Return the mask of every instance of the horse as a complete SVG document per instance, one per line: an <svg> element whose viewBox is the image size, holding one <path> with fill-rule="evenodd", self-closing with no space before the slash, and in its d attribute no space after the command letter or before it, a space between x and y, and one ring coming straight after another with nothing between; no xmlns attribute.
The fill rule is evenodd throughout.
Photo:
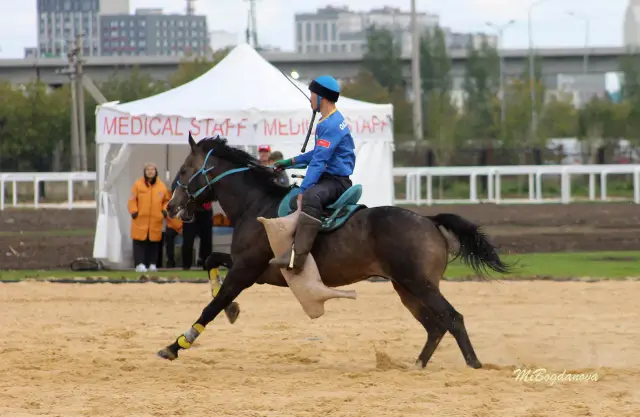
<svg viewBox="0 0 640 417"><path fill-rule="evenodd" d="M311 251L325 286L333 288L353 284L376 276L390 280L402 303L427 332L427 340L415 364L424 369L447 331L454 337L467 365L475 370L482 367L469 338L462 315L449 303L438 287L448 264L450 247L442 228L457 238L460 246L455 253L481 277L491 270L500 273L510 273L510 266L502 260L484 232L476 225L458 215L445 213L432 216L422 216L408 209L392 206L368 207L357 203L360 194L345 191L347 201L330 205L323 220L323 228L318 235ZM261 166L257 160L245 151L229 146L223 136L205 137L196 143L189 132L190 152L180 169L178 184L167 207L168 215L173 217L190 216L195 206L216 199L228 217L233 228L231 248L231 267L218 293L202 311L200 316L189 329L172 343L157 352L158 357L169 360L177 359L180 350L189 349L211 321L237 298L240 293L255 284L265 284L287 288L287 283L278 267L268 263L274 257L264 226L256 219L281 217L294 211L296 185L282 186L276 181L278 173L269 167ZM347 213L340 217L336 216L337 211L346 208Z"/></svg>

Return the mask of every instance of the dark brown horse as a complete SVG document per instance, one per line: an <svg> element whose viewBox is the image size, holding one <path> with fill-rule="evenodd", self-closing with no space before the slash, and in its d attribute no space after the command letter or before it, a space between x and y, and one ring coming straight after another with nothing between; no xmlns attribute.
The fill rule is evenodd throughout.
<svg viewBox="0 0 640 417"><path fill-rule="evenodd" d="M312 251L324 283L331 288L348 285L376 276L390 279L403 304L428 332L428 339L416 362L424 368L446 332L453 334L468 366L478 369L482 366L473 349L461 314L448 302L438 288L448 263L449 245L439 227L444 228L456 237L460 244L459 256L480 275L488 268L501 273L508 272L508 266L503 263L493 247L477 226L454 214L441 214L425 217L403 208L387 206L360 209L341 227L329 233L319 233ZM170 216L189 214L195 205L205 201L218 200L234 228L231 247L232 265L217 296L207 305L191 328L170 345L157 352L160 357L172 360L177 358L179 350L188 349L208 324L244 290L255 284L267 284L285 287L287 283L278 268L268 263L274 257L263 225L257 221L257 217L276 218L280 203L291 188L275 184L276 173L270 168L260 166L255 158L243 151L230 147L223 138L206 138L197 143L189 136L190 152L179 172L179 184L167 208Z"/></svg>

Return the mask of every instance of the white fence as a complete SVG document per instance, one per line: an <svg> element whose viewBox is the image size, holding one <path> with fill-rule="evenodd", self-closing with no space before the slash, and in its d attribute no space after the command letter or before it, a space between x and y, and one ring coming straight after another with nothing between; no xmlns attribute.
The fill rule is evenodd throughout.
<svg viewBox="0 0 640 417"><path fill-rule="evenodd" d="M63 182L67 182L67 201L66 205L70 209L84 207L95 207L95 202L84 203L74 202L74 182L96 182L96 172L57 172L55 173L0 173L0 211L4 210L6 206L5 199L6 195L5 191L7 184L11 184L12 188L12 206L17 207L21 206L18 201L18 194L17 183L33 183L34 194L32 207L37 209L41 206L40 199L40 183ZM59 204L54 206L61 207Z"/></svg>
<svg viewBox="0 0 640 417"><path fill-rule="evenodd" d="M431 205L435 203L479 203L478 192L478 177L483 176L488 177L487 186L487 201L497 203L517 202L522 203L537 203L553 201L558 201L567 204L572 201L571 190L571 182L572 176L581 175L589 175L589 200L596 201L596 175L600 175L600 200L607 201L607 183L608 175L617 174L633 174L634 202L640 205L640 165L628 165L545 165L462 167L411 167L393 168L393 177L404 177L406 181L405 199L395 199L394 204L400 204ZM433 177L460 177L468 177L470 182L469 193L469 198L464 200L434 200L433 195ZM501 193L501 178L506 175L513 176L528 176L529 196L525 199L511 200L503 199ZM561 183L561 194L559 198L544 198L542 191L542 178L550 176L560 177ZM423 197L423 184L426 188L426 198Z"/></svg>
<svg viewBox="0 0 640 417"><path fill-rule="evenodd" d="M572 176L589 175L589 200L596 201L596 175L600 178L600 200L607 201L607 185L608 175L617 174L633 175L634 202L640 205L640 165L529 165L525 166L447 167L402 167L393 169L393 177L405 177L405 199L396 199L393 204L422 205L430 205L440 203L479 203L478 190L478 177L484 176L488 177L487 202L502 203L516 202L521 203L538 203L552 201L557 201L567 204L572 201L571 190ZM7 183L12 185L12 207L24 206L18 202L17 184L21 182L26 183L33 183L34 191L33 203L27 205L36 208L49 206L73 208L88 208L95 207L95 202L82 202L74 201L74 182L96 182L95 172L69 172L67 173L0 173L0 211L6 208L5 193ZM470 182L469 199L459 200L434 200L433 177L468 177ZM515 200L502 199L501 178L506 175L511 176L528 176L529 192L528 198ZM39 183L66 182L68 198L65 205L40 203ZM542 192L543 177L559 176L561 183L561 197L545 198Z"/></svg>

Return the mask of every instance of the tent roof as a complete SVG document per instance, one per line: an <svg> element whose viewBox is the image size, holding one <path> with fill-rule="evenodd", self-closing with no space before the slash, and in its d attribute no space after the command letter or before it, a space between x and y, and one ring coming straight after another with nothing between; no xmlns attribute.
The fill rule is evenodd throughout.
<svg viewBox="0 0 640 417"><path fill-rule="evenodd" d="M186 84L154 96L124 104L107 103L103 106L134 115L165 115L189 117L209 117L213 114L244 113L272 113L295 112L309 109L309 101L293 84L297 85L305 94L309 94L307 86L287 76L261 56L257 51L247 44L242 44L237 46L221 61L206 73ZM340 97L339 108L345 111L389 111L390 104L376 104Z"/></svg>

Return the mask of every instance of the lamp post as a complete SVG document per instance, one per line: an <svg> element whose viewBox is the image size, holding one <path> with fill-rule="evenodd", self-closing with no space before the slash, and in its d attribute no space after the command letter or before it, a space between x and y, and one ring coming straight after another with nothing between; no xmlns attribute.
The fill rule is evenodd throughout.
<svg viewBox="0 0 640 417"><path fill-rule="evenodd" d="M413 100L413 120L414 140L416 141L416 145L423 140L422 115L422 93L420 71L420 36L417 19L416 0L411 0L411 18L412 40L412 82L414 99Z"/></svg>
<svg viewBox="0 0 640 417"><path fill-rule="evenodd" d="M506 105L505 82L505 67L503 51L503 34L506 29L516 21L512 19L506 23L500 26L490 22L485 23L496 30L498 36L499 50L498 48L499 56L500 87L501 101L501 127L503 139L505 135Z"/></svg>
<svg viewBox="0 0 640 417"><path fill-rule="evenodd" d="M584 91L587 84L588 69L589 61L589 56L588 52L589 42L590 22L589 18L583 15L570 11L568 11L567 14L575 18L583 21L585 25L584 51L583 62L583 88L580 95L581 95L583 101L582 105L586 100L586 91Z"/></svg>
<svg viewBox="0 0 640 417"><path fill-rule="evenodd" d="M534 61L533 54L532 24L532 11L534 7L548 0L537 0L528 6L528 27L529 49L529 81L530 87L531 109L531 128L532 140L537 137L537 126L538 118L536 106L535 81Z"/></svg>

